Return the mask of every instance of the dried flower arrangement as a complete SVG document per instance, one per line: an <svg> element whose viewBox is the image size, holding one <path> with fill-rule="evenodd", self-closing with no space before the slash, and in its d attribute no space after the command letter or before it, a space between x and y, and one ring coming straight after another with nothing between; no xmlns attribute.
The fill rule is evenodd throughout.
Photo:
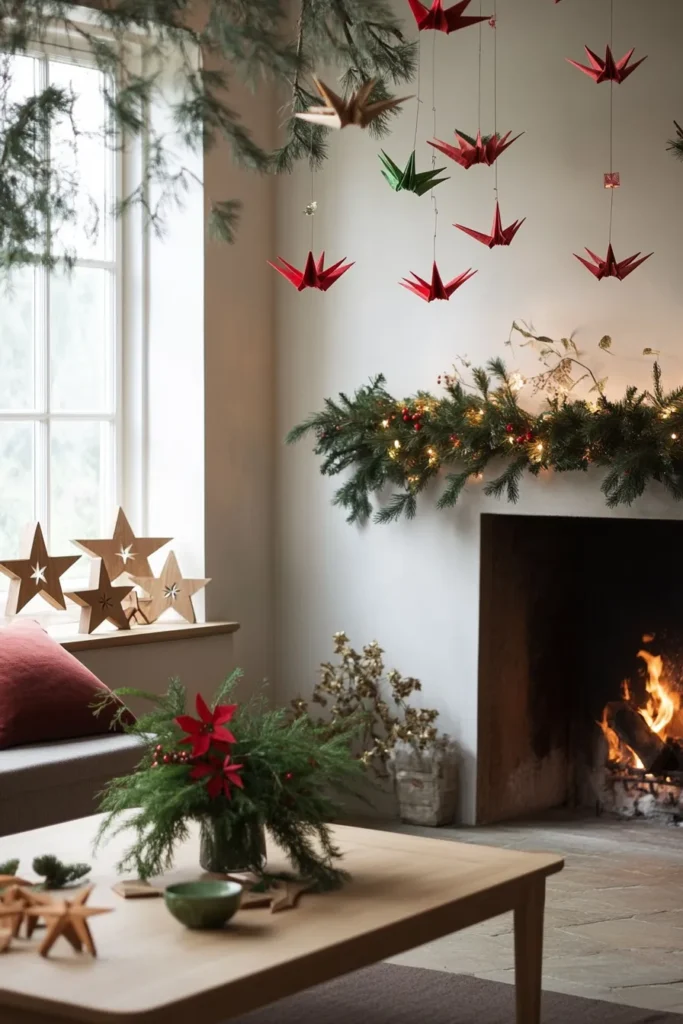
<svg viewBox="0 0 683 1024"><path fill-rule="evenodd" d="M439 712L433 709L417 708L408 703L409 698L423 687L417 678L403 676L395 668L385 673L382 648L374 641L365 646L360 655L350 644L348 636L343 631L334 634L334 652L341 657L337 665L327 662L321 664L321 674L310 701L299 698L291 702L295 717L310 716L310 702L327 709L330 732L348 729L349 720L360 721L363 750L360 759L364 765L373 767L378 774L387 775L386 765L397 742L405 741L422 750L443 744L435 724Z"/></svg>

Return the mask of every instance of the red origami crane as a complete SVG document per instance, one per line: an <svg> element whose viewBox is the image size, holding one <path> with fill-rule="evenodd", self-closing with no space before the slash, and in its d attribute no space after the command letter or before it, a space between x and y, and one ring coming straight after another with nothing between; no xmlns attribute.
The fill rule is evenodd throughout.
<svg viewBox="0 0 683 1024"><path fill-rule="evenodd" d="M599 280L608 277L612 277L622 280L654 254L652 252L639 260L640 252L622 261L617 261L611 244L608 247L606 258L602 259L590 250L586 249L593 263L574 253L577 259Z"/></svg>
<svg viewBox="0 0 683 1024"><path fill-rule="evenodd" d="M587 47L584 46L591 66L586 66L567 58L568 62L589 76L598 84L607 81L613 81L619 84L625 80L646 58L645 56L629 67L629 62L634 52L635 46L618 61L615 61L611 50L607 45L604 60Z"/></svg>
<svg viewBox="0 0 683 1024"><path fill-rule="evenodd" d="M470 269L462 273L444 285L435 261L433 265L431 284L411 271L411 275L415 281L405 278L399 283L404 287L428 302L435 300L449 300L453 292L478 272Z"/></svg>
<svg viewBox="0 0 683 1024"><path fill-rule="evenodd" d="M432 5L430 9L418 0L409 0L410 6L420 31L427 30L437 30L448 34L454 31L488 20L489 16L464 16L462 12L468 7L471 0L461 0L445 11L443 5L443 0L432 0Z"/></svg>
<svg viewBox="0 0 683 1024"><path fill-rule="evenodd" d="M268 264L289 281L298 291L302 291L306 288L316 288L322 291L326 291L349 269L355 264L351 263L344 264L344 258L326 269L324 265L325 254L324 250L316 264L311 250L309 251L303 272L299 270L290 264L281 257L277 257L283 267L269 261Z"/></svg>
<svg viewBox="0 0 683 1024"><path fill-rule="evenodd" d="M501 154L519 138L522 133L508 141L511 132L507 132L503 137L497 134L482 137L480 130L474 139L456 130L455 135L460 146L453 146L439 140L429 141L429 144L449 157L461 166L467 169L476 164L492 165Z"/></svg>
<svg viewBox="0 0 683 1024"><path fill-rule="evenodd" d="M190 778L195 780L207 778L206 786L209 797L213 799L222 793L230 800L232 795L230 787L234 786L244 789L244 783L239 774L243 768L243 764L232 764L230 756L227 756L223 759L216 757L209 758L207 763L202 763L195 765L190 773Z"/></svg>
<svg viewBox="0 0 683 1024"><path fill-rule="evenodd" d="M192 744L192 757L200 757L207 754L212 743L236 743L235 736L224 727L233 717L238 705L217 705L212 712L201 695L197 693L196 702L198 720L188 715L178 716L175 720L176 724L188 734L180 743L185 744Z"/></svg>
<svg viewBox="0 0 683 1024"><path fill-rule="evenodd" d="M506 228L502 228L502 224L498 200L496 206L491 234L487 235L459 224L454 224L457 228L473 237L490 248L500 245L509 245L524 222L526 218L514 222Z"/></svg>

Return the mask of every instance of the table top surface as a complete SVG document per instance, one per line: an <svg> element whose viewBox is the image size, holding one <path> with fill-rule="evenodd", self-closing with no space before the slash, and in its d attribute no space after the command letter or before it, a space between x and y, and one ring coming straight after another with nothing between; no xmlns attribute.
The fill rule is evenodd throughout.
<svg viewBox="0 0 683 1024"><path fill-rule="evenodd" d="M119 880L114 867L127 843L125 834L110 841L92 858L92 842L101 817L97 816L0 839L0 861L19 856L24 874L36 855L48 851L68 861L89 861L94 865L90 879L96 886L90 905L115 908L115 912L90 919L98 954L96 961L74 952L65 940L59 938L47 960L36 954L36 941L15 941L8 953L0 957L0 1018L4 1023L67 1019L99 1024L162 1024L196 1020L211 1024L411 948L516 907L531 885L563 868L562 858L548 853L527 853L339 825L332 829L353 879L340 892L303 895L297 908L272 915L267 909L244 909L220 932L189 931L168 914L163 899L123 900L110 887ZM197 834L178 849L174 870L152 884L162 885L199 878ZM280 851L269 847L269 869L284 870L287 866Z"/></svg>

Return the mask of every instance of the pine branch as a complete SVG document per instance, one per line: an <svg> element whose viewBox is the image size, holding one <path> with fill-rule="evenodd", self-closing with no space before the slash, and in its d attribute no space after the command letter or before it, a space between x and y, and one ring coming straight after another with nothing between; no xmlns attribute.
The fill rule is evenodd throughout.
<svg viewBox="0 0 683 1024"><path fill-rule="evenodd" d="M469 392L460 377L445 375L445 397L437 398L422 391L399 402L386 391L382 377L357 390L354 395L325 400L324 408L289 433L290 444L312 433L315 437L314 451L321 459L321 472L329 477L352 471L333 496L333 502L347 510L349 522L361 522L373 517L378 524L416 516L418 497L444 468L452 469L436 505L441 509L455 506L469 480L480 476L493 461L504 462L503 468L484 489L485 495L517 502L523 475L537 476L543 468L560 472L584 472L592 465L608 470L602 486L608 508L635 502L651 482L661 482L677 501L683 488L683 386L665 392L658 362L653 365L653 393L629 385L619 401L609 399L571 337L555 341L516 324L513 328L536 345L547 371L530 380L535 389L547 388L545 406L537 413L520 406L517 374L511 374L499 358L471 370L475 393ZM577 381L567 377L567 366L584 367L589 396L598 390L597 400L574 396ZM389 484L394 489L391 497L373 512L373 503ZM604 338L596 347L605 351Z"/></svg>

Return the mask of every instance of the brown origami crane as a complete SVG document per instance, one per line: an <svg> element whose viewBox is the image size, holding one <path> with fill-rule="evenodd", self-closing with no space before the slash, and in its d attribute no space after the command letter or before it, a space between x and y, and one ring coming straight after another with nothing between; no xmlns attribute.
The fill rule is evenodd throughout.
<svg viewBox="0 0 683 1024"><path fill-rule="evenodd" d="M346 100L339 96L320 80L314 78L316 88L325 102L325 106L312 106L305 112L296 113L296 117L307 122L335 129L341 129L352 124L365 129L372 121L384 113L397 107L411 97L392 97L374 102L368 102L377 80L373 79L367 82Z"/></svg>

